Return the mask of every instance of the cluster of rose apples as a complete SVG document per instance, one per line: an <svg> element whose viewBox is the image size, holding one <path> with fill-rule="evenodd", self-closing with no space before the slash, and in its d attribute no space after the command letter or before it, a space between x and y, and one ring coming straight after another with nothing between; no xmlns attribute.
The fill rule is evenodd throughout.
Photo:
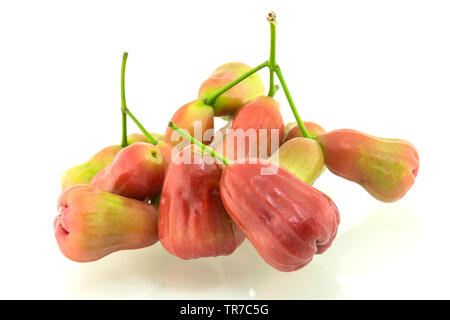
<svg viewBox="0 0 450 320"><path fill-rule="evenodd" d="M62 177L62 192L58 201L58 215L54 222L55 236L62 253L70 259L81 262L94 261L118 250L144 248L160 241L168 252L183 259L228 255L234 252L246 237L266 262L280 271L294 271L308 264L315 254L323 253L331 244L336 235L340 217L337 207L329 197L311 185L327 168L335 174L359 184L378 200L390 202L400 199L413 185L419 169L418 153L412 144L403 140L378 138L355 130L345 129L326 132L319 124L302 121L296 109L280 68L275 61L275 16L272 11L268 16L271 29L271 48L269 60L254 68L241 63L227 63L216 69L200 87L197 99L180 107L172 117L164 136L148 132L126 105L124 79L127 54L123 56L121 77L122 83L122 144L104 148L85 163L67 170ZM297 121L284 125L278 102L273 98L279 86L274 84L276 75ZM267 67L270 75L270 87L266 96L263 83L257 71ZM132 119L144 134L127 135L127 118ZM218 116L227 117L230 123L214 133L214 118Z"/></svg>

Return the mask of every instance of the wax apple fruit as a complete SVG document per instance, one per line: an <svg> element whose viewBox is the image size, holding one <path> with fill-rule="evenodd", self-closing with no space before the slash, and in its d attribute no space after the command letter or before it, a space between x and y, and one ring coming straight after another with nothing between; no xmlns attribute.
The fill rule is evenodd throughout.
<svg viewBox="0 0 450 320"><path fill-rule="evenodd" d="M285 129L285 137L284 141L287 141L294 138L299 137L303 137L303 135L301 131L296 122L291 122L286 124ZM311 138L315 138L320 134L322 134L326 133L326 130L315 122L311 122L305 121L303 123L308 131L308 132L311 137Z"/></svg>
<svg viewBox="0 0 450 320"><path fill-rule="evenodd" d="M151 245L158 241L157 224L157 211L154 206L150 204L105 192L93 186L77 185L64 190L58 201L58 215L54 221L54 230L56 239L61 252L68 258L74 261L83 262L94 261L119 250L143 248Z"/></svg>
<svg viewBox="0 0 450 320"><path fill-rule="evenodd" d="M278 270L287 272L297 270L309 263L315 254L323 253L331 244L336 235L339 222L339 212L331 199L316 189L302 181L285 169L263 159L248 159L243 163L232 163L227 166L222 175L220 186L221 198L228 213L265 261ZM271 167L274 174L260 174Z"/></svg>
<svg viewBox="0 0 450 320"><path fill-rule="evenodd" d="M245 104L234 117L231 130L220 144L214 148L217 152L222 154L229 159L236 160L240 158L253 157L268 158L272 152L276 151L281 144L284 136L284 125L280 110L279 103L271 97L265 96L260 96Z"/></svg>
<svg viewBox="0 0 450 320"><path fill-rule="evenodd" d="M167 172L159 204L159 237L162 244L170 253L183 259L189 259L225 255L231 254L244 240L243 234L230 219L223 206L220 195L219 184L222 172L222 165L209 155L202 155L194 153L194 146L189 146L182 151L173 161Z"/></svg>
<svg viewBox="0 0 450 320"><path fill-rule="evenodd" d="M155 196L161 191L164 180L164 163L162 152L157 146L146 143L135 143L125 148L118 153L112 164L104 169L92 179L91 185L108 192L139 200L144 200Z"/></svg>
<svg viewBox="0 0 450 320"><path fill-rule="evenodd" d="M324 157L320 146L316 140L296 137L287 141L270 157L270 161L277 163L282 167L286 169L308 184L312 185L316 179L320 176L323 171L324 163Z"/></svg>
<svg viewBox="0 0 450 320"><path fill-rule="evenodd" d="M216 116L229 115L235 112L247 102L265 93L264 85L259 75L255 73L219 96L212 105ZM198 98L201 100L205 99L208 95L217 91L242 75L251 70L251 67L243 63L237 62L231 62L223 65L218 68L211 74L209 78L204 81L201 86L198 93Z"/></svg>
<svg viewBox="0 0 450 320"><path fill-rule="evenodd" d="M325 162L328 169L337 175L349 180L356 182L366 189L372 196L381 201L388 202L392 202L397 200L404 196L414 183L419 169L419 157L416 148L410 143L404 140L396 139L387 139L375 137L355 130L345 129L341 129L317 136L317 140L320 144L323 150Z"/></svg>
<svg viewBox="0 0 450 320"><path fill-rule="evenodd" d="M206 105L200 100L196 100L184 105L176 111L171 120L181 128L187 130L190 135L195 137L206 145L210 143L213 135L212 131L209 139L204 135L207 134L207 130L214 130L214 112L211 106ZM184 139L181 137L171 129L167 128L164 138L165 142L174 147L176 146L180 150L187 144L181 143ZM194 131L196 122L199 124L198 133L202 135L201 137L196 137L195 133Z"/></svg>
<svg viewBox="0 0 450 320"><path fill-rule="evenodd" d="M103 149L97 153L90 159L86 162L82 164L78 165L67 170L63 175L61 179L61 186L62 190L63 190L72 185L81 184L89 184L94 176L103 169L111 164L117 154L122 148L120 145L112 145L114 146L109 146ZM135 133L128 136L128 143L131 144L137 142L146 142L147 140L143 135Z"/></svg>
<svg viewBox="0 0 450 320"><path fill-rule="evenodd" d="M171 145L164 141L164 136L156 133L151 133L152 137L157 141L156 146L161 150L163 158L164 170L168 170L167 169L171 162L173 149Z"/></svg>
<svg viewBox="0 0 450 320"><path fill-rule="evenodd" d="M166 171L172 160L172 152L174 151L171 145L167 143L163 140L160 140L156 145L161 151L162 153L164 169Z"/></svg>

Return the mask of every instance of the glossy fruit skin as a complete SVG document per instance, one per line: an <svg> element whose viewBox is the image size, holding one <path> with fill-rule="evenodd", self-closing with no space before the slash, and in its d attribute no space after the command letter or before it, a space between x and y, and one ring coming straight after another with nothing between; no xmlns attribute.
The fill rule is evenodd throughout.
<svg viewBox="0 0 450 320"><path fill-rule="evenodd" d="M156 146L160 149L160 150L162 154L163 160L164 171L167 171L168 167L170 164L172 160L172 158L174 151L175 153L177 152L176 148L175 151L174 148L163 140L160 141L159 140Z"/></svg>
<svg viewBox="0 0 450 320"><path fill-rule="evenodd" d="M401 199L414 184L419 168L419 157L416 148L410 143L404 140L379 138L352 129L340 129L318 136L317 140L322 148L326 165L329 170L337 175L361 185L375 198L384 202L392 202Z"/></svg>
<svg viewBox="0 0 450 320"><path fill-rule="evenodd" d="M74 185L63 191L58 200L58 215L55 219L53 224L56 239L61 252L68 258L74 261L81 262L95 261L113 252L120 250L144 248L151 245L158 241L157 222L157 210L150 204L105 192L95 187L84 185Z"/></svg>
<svg viewBox="0 0 450 320"><path fill-rule="evenodd" d="M277 174L267 175L262 175L260 170L274 165L267 160L259 159L247 159L245 163L233 163L227 166L222 175L220 189L222 200L227 212L249 240L263 259L270 265L278 270L286 272L298 270L308 264L315 254L323 253L331 244L336 235L338 225L340 221L338 210L332 200L316 189L302 181L285 169L278 167Z"/></svg>
<svg viewBox="0 0 450 320"><path fill-rule="evenodd" d="M234 118L232 123L231 130L220 144L213 149L231 160L243 159L250 157L268 158L272 152L276 151L281 144L284 136L284 123L280 111L280 107L278 102L272 98L267 96L259 96L246 104L241 108ZM259 147L262 143L261 136L267 140L266 148L262 149ZM277 140L273 141L275 146L272 150L272 133Z"/></svg>
<svg viewBox="0 0 450 320"><path fill-rule="evenodd" d="M104 191L139 200L143 200L155 196L161 191L164 180L164 162L162 152L160 148L154 145L140 142L130 145L119 152L110 166L106 167L93 178L90 185L100 188Z"/></svg>
<svg viewBox="0 0 450 320"><path fill-rule="evenodd" d="M282 167L286 169L311 186L323 171L324 163L324 157L320 146L316 140L298 137L289 140L282 144L280 148L268 159L271 161L277 163Z"/></svg>
<svg viewBox="0 0 450 320"><path fill-rule="evenodd" d="M61 179L61 189L63 190L70 186L78 184L89 184L94 176L106 167L110 165L118 153L123 148L119 145L112 145L114 146L109 146L103 149L97 153L90 159L86 162L82 164L78 165L67 170L63 175ZM143 135L135 133L135 134L128 135L128 143L131 144L138 142L147 142L147 139Z"/></svg>
<svg viewBox="0 0 450 320"><path fill-rule="evenodd" d="M291 139L298 137L303 137L303 135L296 122L291 122L286 124L285 129L285 136L284 140L285 142ZM303 122L311 137L312 138L316 138L318 135L326 133L326 130L322 127L316 123L312 122L304 121L306 122Z"/></svg>
<svg viewBox="0 0 450 320"><path fill-rule="evenodd" d="M183 259L193 259L203 257L211 257L231 254L244 241L244 236L232 221L226 212L221 200L219 186L223 165L218 163L217 160L208 155L202 155L194 153L194 146L189 146L184 149L170 165L167 173L159 204L159 236L162 244L168 252ZM181 162L183 158L197 161L190 164Z"/></svg>
<svg viewBox="0 0 450 320"><path fill-rule="evenodd" d="M236 85L218 97L212 105L216 116L230 115L234 113L247 102L257 97L265 94L265 89L261 77L256 73ZM252 69L251 67L243 63L237 62L229 62L231 63L226 63L218 68L211 74L209 78L204 81L201 86L198 93L198 98L203 101L208 95L213 93L225 86Z"/></svg>
<svg viewBox="0 0 450 320"><path fill-rule="evenodd" d="M206 105L200 100L195 100L184 105L178 109L172 117L171 121L180 128L187 130L190 135L208 145L212 139L214 127L214 112L211 106ZM190 143L170 128L168 127L164 136L164 141L171 146L180 150ZM196 137L194 130L195 122L200 120L202 137ZM210 140L205 136L206 130L212 130ZM187 143L182 143L184 141Z"/></svg>

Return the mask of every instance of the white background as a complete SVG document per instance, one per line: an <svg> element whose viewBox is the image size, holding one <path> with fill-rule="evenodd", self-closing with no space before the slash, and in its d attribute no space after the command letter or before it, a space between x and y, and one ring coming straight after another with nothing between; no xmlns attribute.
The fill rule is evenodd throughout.
<svg viewBox="0 0 450 320"><path fill-rule="evenodd" d="M1 111L0 298L240 298L244 299L279 298L292 299L321 298L449 298L449 232L450 218L448 185L450 82L450 9L448 1L229 1L221 1L50 1L2 1L0 5L0 104ZM247 242L229 257L182 261L168 254L159 244L140 250L115 253L97 262L80 264L69 261L59 252L53 234L52 223L60 190L60 178L65 169L86 160L104 146L120 143L120 65L123 50L129 51L126 80L128 106L150 131L164 132L167 122L179 106L196 98L199 85L217 66L230 61L241 61L254 66L269 58L269 25L264 16L273 9L278 17L278 61L303 119L317 122L327 129L354 128L380 137L408 139L419 149L421 165L416 183L404 199L392 204L383 204L370 197L361 187L326 172L315 185L330 195L340 208L342 223L334 245L305 268L293 273L281 273L266 265ZM281 90L275 97L280 101L285 122L294 120ZM260 73L267 86L269 73L265 70Z"/></svg>

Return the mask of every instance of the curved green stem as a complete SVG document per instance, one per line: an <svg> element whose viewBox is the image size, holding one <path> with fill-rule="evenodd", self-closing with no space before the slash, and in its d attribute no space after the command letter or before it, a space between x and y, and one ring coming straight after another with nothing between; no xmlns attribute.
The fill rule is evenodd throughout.
<svg viewBox="0 0 450 320"><path fill-rule="evenodd" d="M151 144L156 145L158 142L145 128L139 121L130 111L126 106L125 106L124 110L125 114L129 116L138 127L141 131L143 134Z"/></svg>
<svg viewBox="0 0 450 320"><path fill-rule="evenodd" d="M249 71L222 88L217 91L210 94L204 99L204 103L208 105L212 105L219 96L239 83L249 77L263 68L268 66L268 61L266 61L251 70L249 70Z"/></svg>
<svg viewBox="0 0 450 320"><path fill-rule="evenodd" d="M285 93L287 99L295 118L303 136L306 138L311 138L311 137L309 133L299 115L287 86L279 66L276 66L275 71L283 89Z"/></svg>
<svg viewBox="0 0 450 320"><path fill-rule="evenodd" d="M187 139L188 139L194 144L198 146L203 150L201 151L206 151L212 156L217 158L221 161L226 165L228 165L231 161L222 155L218 153L217 154L214 150L197 140L181 129L171 121L172 122L169 122L168 126L179 134Z"/></svg>
<svg viewBox="0 0 450 320"><path fill-rule="evenodd" d="M275 89L274 82L274 70L276 66L276 23L277 25L276 17L274 12L269 12L268 16L267 14L267 19L270 23L270 31L271 36L270 49L270 55L268 63L268 66L270 70L270 85L269 89L268 96L273 97L276 91Z"/></svg>
<svg viewBox="0 0 450 320"><path fill-rule="evenodd" d="M121 98L122 102L121 106L122 118L122 141L121 145L124 149L128 145L127 136L127 115L132 119L142 132L143 134L151 144L156 145L157 141L142 125L138 120L130 111L127 106L126 102L125 93L125 74L126 64L128 53L124 52L122 61L121 82Z"/></svg>
<svg viewBox="0 0 450 320"><path fill-rule="evenodd" d="M121 102L122 124L122 139L121 144L122 148L124 148L128 145L127 136L127 122L126 113L124 112L124 108L126 109L125 88L125 71L128 54L129 53L125 52L124 51L122 60L121 77Z"/></svg>

